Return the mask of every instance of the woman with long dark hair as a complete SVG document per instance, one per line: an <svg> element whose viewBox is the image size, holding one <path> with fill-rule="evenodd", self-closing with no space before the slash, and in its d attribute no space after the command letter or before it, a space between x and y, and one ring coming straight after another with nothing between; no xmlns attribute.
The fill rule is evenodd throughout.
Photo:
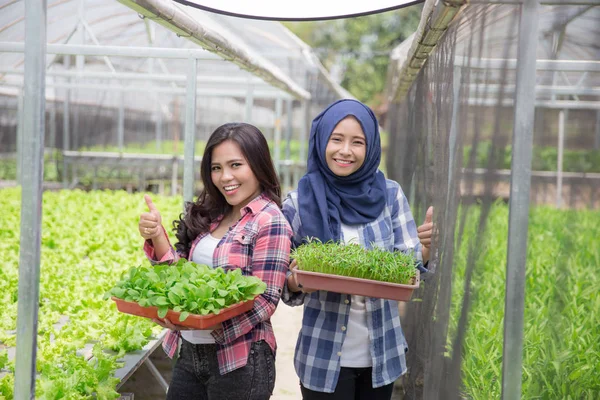
<svg viewBox="0 0 600 400"><path fill-rule="evenodd" d="M267 290L256 299L252 310L204 330L190 330L166 319L154 321L171 330L163 343L166 353L173 357L181 340L180 355L175 365L167 399L269 399L275 383L275 369L274 358L276 343L270 319L279 301L288 268L291 230L281 211L280 187L265 137L255 126L242 123L230 123L217 128L208 140L201 163L202 191L194 203L186 205L186 212L173 224L178 242L172 247L162 225L160 214L149 197L144 197L150 211L142 214L139 223L140 234L146 240L144 249L151 262L173 262L182 257L200 264L227 269L241 268L243 274L256 276L267 284Z"/></svg>

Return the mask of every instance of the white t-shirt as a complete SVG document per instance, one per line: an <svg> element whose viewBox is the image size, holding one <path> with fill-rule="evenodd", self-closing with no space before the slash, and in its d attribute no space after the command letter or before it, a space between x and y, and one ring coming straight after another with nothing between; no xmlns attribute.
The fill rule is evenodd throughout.
<svg viewBox="0 0 600 400"><path fill-rule="evenodd" d="M343 367L362 368L372 366L372 359L370 351L370 341L367 320L365 297L356 295L344 295L350 297L350 312L347 326L341 328L346 332L341 351L340 365ZM341 224L342 236L345 244L355 243L359 243L359 236L357 227Z"/></svg>
<svg viewBox="0 0 600 400"><path fill-rule="evenodd" d="M199 241L196 246L192 255L191 259L194 263L207 265L211 267L213 266L213 255L216 248L221 239L216 238L209 234L208 234ZM195 344L210 344L215 343L215 341L209 330L182 330L181 333L183 338L189 342Z"/></svg>

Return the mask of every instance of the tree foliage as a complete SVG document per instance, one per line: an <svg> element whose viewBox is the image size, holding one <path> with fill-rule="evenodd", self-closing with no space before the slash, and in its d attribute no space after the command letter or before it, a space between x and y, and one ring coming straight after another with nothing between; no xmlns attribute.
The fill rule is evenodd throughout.
<svg viewBox="0 0 600 400"><path fill-rule="evenodd" d="M289 22L284 24L304 41L312 47L323 64L334 76L338 75L341 85L357 98L375 108L382 103L387 69L389 62L389 55L393 48L406 39L418 26L422 7L418 5L398 10L367 16L337 20L305 22Z"/></svg>

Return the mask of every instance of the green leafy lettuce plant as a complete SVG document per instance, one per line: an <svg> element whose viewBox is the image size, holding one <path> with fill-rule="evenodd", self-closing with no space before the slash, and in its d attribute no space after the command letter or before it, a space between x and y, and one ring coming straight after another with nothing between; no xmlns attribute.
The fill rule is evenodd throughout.
<svg viewBox="0 0 600 400"><path fill-rule="evenodd" d="M180 321L184 321L190 314L206 315L210 313L217 314L223 309L239 302L252 299L266 290L266 284L256 277L242 275L241 269L235 269L227 272L221 268L213 268L181 259L177 263L170 265L162 264L151 266L132 267L113 288L106 293L105 298L112 296L131 302L136 302L143 307L154 306L158 307L158 316L164 319L169 309L180 313Z"/></svg>
<svg viewBox="0 0 600 400"><path fill-rule="evenodd" d="M412 253L391 252L378 248L366 249L357 244L351 244L345 245L341 243L331 241L323 243L316 238L292 251L291 257L297 260L299 269L306 271L345 276L401 284L412 284L416 276L416 268L417 262Z"/></svg>

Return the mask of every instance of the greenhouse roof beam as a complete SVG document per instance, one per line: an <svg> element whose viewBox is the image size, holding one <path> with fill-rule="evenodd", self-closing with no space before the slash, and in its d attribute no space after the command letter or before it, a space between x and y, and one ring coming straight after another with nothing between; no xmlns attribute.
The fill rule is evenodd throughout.
<svg viewBox="0 0 600 400"><path fill-rule="evenodd" d="M153 25L151 25L147 19L144 19L144 23L148 41L148 44L151 45L154 43L155 30Z"/></svg>
<svg viewBox="0 0 600 400"><path fill-rule="evenodd" d="M187 90L183 87L177 88L170 87L148 86L142 87L138 86L113 84L109 85L98 83L85 83L75 82L71 83L65 82L54 82L46 81L46 88L75 89L84 89L101 91L122 92L160 93L164 94L185 95ZM243 87L237 87L239 88L219 89L201 88L196 90L197 96L210 97L236 97L245 98L248 91ZM275 99L280 98L285 100L294 99L289 94L281 91L277 88L269 87L268 90L253 90L253 97L260 99ZM2 87L7 87L22 88L22 85L17 83L3 83Z"/></svg>
<svg viewBox="0 0 600 400"><path fill-rule="evenodd" d="M569 95L600 96L600 87L594 87L575 85L560 86L554 85L555 86L536 85L536 93L540 95ZM466 86L470 92L492 94L496 94L501 91L504 93L513 93L515 90L515 85L485 84L470 84Z"/></svg>
<svg viewBox="0 0 600 400"><path fill-rule="evenodd" d="M95 78L110 79L125 80L129 81L134 80L168 82L181 82L183 83L187 81L186 75L180 74L164 74L148 73L146 74L125 72L119 73L88 71L64 70L55 70L46 72L46 76L59 77L86 78ZM250 78L234 76L229 77L225 76L197 76L197 83L231 84L237 86L246 84L257 87L264 86L262 87L273 88L259 78L254 77ZM4 69L0 68L0 74L4 74L23 75L23 71L15 69Z"/></svg>
<svg viewBox="0 0 600 400"><path fill-rule="evenodd" d="M423 10L422 15L417 31L413 34L410 46L405 57L399 61L396 67L398 70L397 79L393 80L390 95L391 99L399 100L407 93L412 84L422 67L426 62L430 54L445 35L450 25L461 9L467 2L467 0L454 0L439 2L436 0L426 0Z"/></svg>
<svg viewBox="0 0 600 400"><path fill-rule="evenodd" d="M329 73L309 46L294 34L287 28L283 26L283 32L302 49L302 55L309 66L309 73L318 74L333 91L340 98L355 99L350 92L343 88L340 84L333 80Z"/></svg>
<svg viewBox="0 0 600 400"><path fill-rule="evenodd" d="M80 22L82 26L88 34L95 45L99 46L101 44L100 43L97 38L93 31L93 30L86 21L82 18L80 18ZM107 56L104 56L103 59L108 67L112 72L116 72L116 70L114 66L110 60Z"/></svg>
<svg viewBox="0 0 600 400"><path fill-rule="evenodd" d="M47 44L47 52L50 54L61 54L76 55L99 56L134 57L186 59L192 58L195 59L215 60L213 56L205 50L189 49L157 48L117 46L102 46L59 44ZM24 44L20 42L0 42L0 52L24 52ZM81 83L77 83L69 87L73 88L83 87ZM227 96L227 92L221 92L215 96ZM278 97L272 94L262 98ZM88 87L87 88L100 90L100 87ZM163 88L158 88L165 93L170 93ZM152 92L152 88L144 89ZM283 98L287 98L286 96L279 94ZM53 86L49 82L47 86ZM209 92L203 95L210 95ZM264 79L260 81L264 84ZM129 90L135 89L130 87ZM236 96L240 95L235 92ZM55 83L54 87L58 87Z"/></svg>
<svg viewBox="0 0 600 400"><path fill-rule="evenodd" d="M200 60L214 60L213 56L205 50L195 49L159 48L119 46L98 46L86 45L64 44L47 44L47 53L52 54L77 55L96 56L133 57L139 58L143 57L152 58L185 59L192 58ZM23 42L0 42L0 52L24 52L25 47Z"/></svg>
<svg viewBox="0 0 600 400"><path fill-rule="evenodd" d="M310 93L305 90L284 73L283 71L263 57L255 53L249 48L245 48L236 43L235 39L230 33L209 28L189 15L180 7L171 1L159 0L118 0L123 4L131 8L143 16L151 19L182 36L186 37L210 51L235 64L301 100L307 100L311 98Z"/></svg>
<svg viewBox="0 0 600 400"><path fill-rule="evenodd" d="M585 85L581 78L576 84L560 85L536 85L536 94L541 95L549 95L594 96L600 96L600 86L595 86ZM515 85L513 84L502 85L495 83L463 83L462 87L468 89L469 93L477 93L481 94L481 97L488 97L499 94L497 93L512 94L515 90ZM440 88L446 89L454 85L449 83L446 85L440 85ZM583 73L582 78L584 78Z"/></svg>
<svg viewBox="0 0 600 400"><path fill-rule="evenodd" d="M545 35L550 36L557 34L559 35L554 53L555 57L559 54L562 46L566 29L569 23L581 16L594 7L592 6L585 6L572 11L569 15L557 22L544 32Z"/></svg>
<svg viewBox="0 0 600 400"><path fill-rule="evenodd" d="M537 70L553 71L596 72L600 72L600 61L590 60L537 60L536 65ZM483 69L515 69L517 65L517 59L484 58L480 59L475 58L457 57L455 60L455 66Z"/></svg>
<svg viewBox="0 0 600 400"><path fill-rule="evenodd" d="M600 110L600 101L569 100L535 100L535 106L539 108L560 109L596 110ZM505 99L500 103L497 98L469 98L466 104L473 106L488 106L493 107L499 105L507 107L513 107L515 103L512 99Z"/></svg>

